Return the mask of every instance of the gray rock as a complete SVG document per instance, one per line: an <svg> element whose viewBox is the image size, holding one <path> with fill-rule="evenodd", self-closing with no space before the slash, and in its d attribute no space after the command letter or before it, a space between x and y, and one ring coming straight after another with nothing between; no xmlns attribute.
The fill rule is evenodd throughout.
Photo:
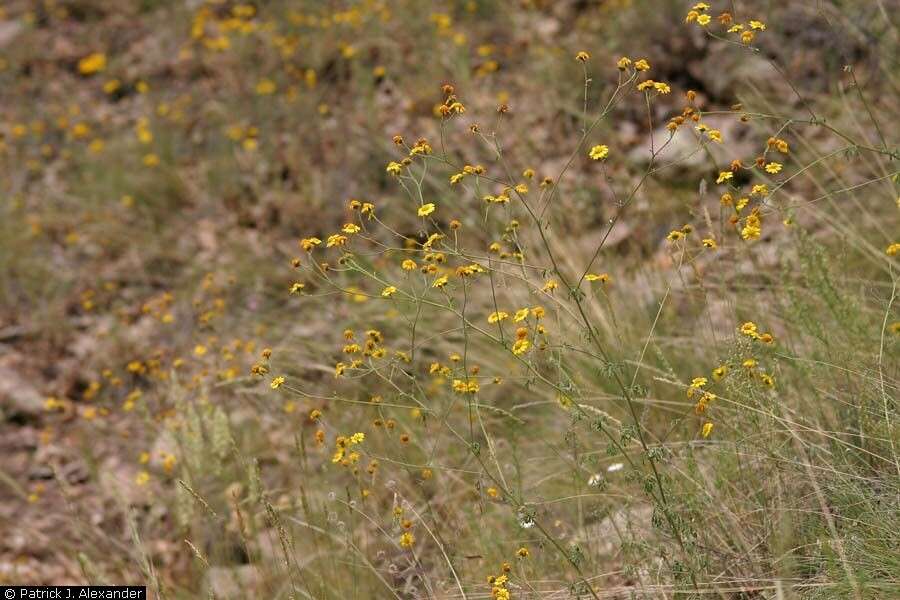
<svg viewBox="0 0 900 600"><path fill-rule="evenodd" d="M259 571L252 565L241 565L232 567L218 566L211 567L206 574L206 586L213 596L218 599L255 597L259 591Z"/></svg>
<svg viewBox="0 0 900 600"><path fill-rule="evenodd" d="M32 384L22 375L17 371L8 367L0 366L0 413L7 417L14 416L23 416L31 418L39 416L43 411L44 398Z"/></svg>
<svg viewBox="0 0 900 600"><path fill-rule="evenodd" d="M628 154L629 159L639 164L648 164L651 154L651 148L657 154L654 160L656 167L671 164L669 168L660 171L659 176L675 178L687 170L692 176L702 171L726 168L733 159L739 158L745 160L753 156L759 145L752 139L750 128L741 123L736 115L710 115L702 118L702 122L710 128L719 130L723 137L723 143L708 142L705 150L701 146L698 132L693 124L685 123L673 135L662 125L655 130L652 137L648 134Z"/></svg>
<svg viewBox="0 0 900 600"><path fill-rule="evenodd" d="M19 35L24 29L20 21L16 20L14 21L6 21L0 22L0 49L9 46Z"/></svg>

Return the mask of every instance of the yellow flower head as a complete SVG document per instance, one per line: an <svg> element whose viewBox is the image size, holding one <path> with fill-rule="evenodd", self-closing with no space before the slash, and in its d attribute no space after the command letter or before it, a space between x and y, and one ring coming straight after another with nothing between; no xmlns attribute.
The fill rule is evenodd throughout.
<svg viewBox="0 0 900 600"><path fill-rule="evenodd" d="M424 217L434 212L435 208L435 203L427 203L420 207L417 212L419 217Z"/></svg>
<svg viewBox="0 0 900 600"><path fill-rule="evenodd" d="M610 277L607 273L603 273L599 274L590 273L585 275L585 279L590 282L596 281L602 283L607 283L610 281Z"/></svg>
<svg viewBox="0 0 900 600"><path fill-rule="evenodd" d="M78 64L78 71L83 75L89 75L105 70L107 62L106 55L102 53L93 53L81 59Z"/></svg>
<svg viewBox="0 0 900 600"><path fill-rule="evenodd" d="M338 234L333 234L328 237L326 241L326 247L343 246L347 240L346 236Z"/></svg>
<svg viewBox="0 0 900 600"><path fill-rule="evenodd" d="M603 160L607 158L609 153L609 149L607 145L600 144L592 147L589 153L589 157L594 160Z"/></svg>
<svg viewBox="0 0 900 600"><path fill-rule="evenodd" d="M316 246L320 245L322 242L321 240L315 237L301 239L299 244L303 250L308 252L312 250Z"/></svg>
<svg viewBox="0 0 900 600"><path fill-rule="evenodd" d="M276 90L276 84L272 80L267 78L263 78L256 84L255 88L255 92L259 95L269 95L273 94Z"/></svg>

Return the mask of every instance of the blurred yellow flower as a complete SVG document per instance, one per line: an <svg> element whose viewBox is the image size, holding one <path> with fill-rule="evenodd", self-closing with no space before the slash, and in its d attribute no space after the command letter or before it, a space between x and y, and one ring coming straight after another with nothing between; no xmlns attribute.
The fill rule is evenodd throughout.
<svg viewBox="0 0 900 600"><path fill-rule="evenodd" d="M488 316L488 322L492 324L504 320L509 316L507 312L500 311L492 313Z"/></svg>
<svg viewBox="0 0 900 600"><path fill-rule="evenodd" d="M255 87L255 92L259 95L270 95L274 93L277 88L275 82L268 78L264 78L259 80Z"/></svg>
<svg viewBox="0 0 900 600"><path fill-rule="evenodd" d="M90 75L105 70L107 63L107 59L105 53L93 53L81 59L78 63L78 71L83 75Z"/></svg>

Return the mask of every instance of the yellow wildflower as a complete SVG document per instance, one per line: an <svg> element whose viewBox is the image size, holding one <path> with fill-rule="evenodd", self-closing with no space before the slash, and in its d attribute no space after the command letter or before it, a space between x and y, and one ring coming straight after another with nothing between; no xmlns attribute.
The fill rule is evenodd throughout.
<svg viewBox="0 0 900 600"><path fill-rule="evenodd" d="M509 314L503 311L500 311L492 313L488 316L488 322L492 324L501 321L509 317Z"/></svg>
<svg viewBox="0 0 900 600"><path fill-rule="evenodd" d="M530 342L525 339L519 339L514 343L512 350L515 355L521 355L528 351L528 349L530 346Z"/></svg>
<svg viewBox="0 0 900 600"><path fill-rule="evenodd" d="M276 90L276 84L272 80L267 78L262 78L264 79L259 80L255 87L256 94L261 95L269 95L273 94Z"/></svg>
<svg viewBox="0 0 900 600"><path fill-rule="evenodd" d="M589 153L589 157L594 160L603 160L607 158L609 153L609 149L607 145L600 144L592 147Z"/></svg>
<svg viewBox="0 0 900 600"><path fill-rule="evenodd" d="M330 248L334 246L342 246L347 242L347 237L339 234L333 234L328 237L326 243L326 247Z"/></svg>
<svg viewBox="0 0 900 600"><path fill-rule="evenodd" d="M83 75L90 75L102 71L106 68L107 61L105 53L93 53L79 60L78 67L79 73Z"/></svg>
<svg viewBox="0 0 900 600"><path fill-rule="evenodd" d="M299 243L302 249L308 252L312 250L316 246L321 244L322 242L321 240L315 237L301 239Z"/></svg>

